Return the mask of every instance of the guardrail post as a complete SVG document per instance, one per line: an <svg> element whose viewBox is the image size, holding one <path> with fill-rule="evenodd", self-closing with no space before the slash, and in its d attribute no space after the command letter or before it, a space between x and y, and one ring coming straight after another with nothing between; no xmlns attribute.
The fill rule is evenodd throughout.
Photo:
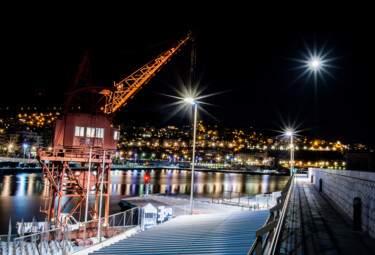
<svg viewBox="0 0 375 255"><path fill-rule="evenodd" d="M138 219L137 224L139 227L140 223L141 211L141 207L138 207Z"/></svg>
<svg viewBox="0 0 375 255"><path fill-rule="evenodd" d="M99 234L99 243L103 242L102 241L102 229L105 216L104 218L103 216L103 218L99 220L99 224L98 228Z"/></svg>
<svg viewBox="0 0 375 255"><path fill-rule="evenodd" d="M10 249L11 233L12 226L11 223L11 217L9 220L8 232L7 243L8 254L10 254Z"/></svg>
<svg viewBox="0 0 375 255"><path fill-rule="evenodd" d="M13 242L13 252L12 250L13 254L14 255L16 255L16 239L14 239Z"/></svg>
<svg viewBox="0 0 375 255"><path fill-rule="evenodd" d="M128 225L133 226L133 221L134 223L133 218L134 216L133 215L134 209L132 209L131 212L130 220L130 224Z"/></svg>
<svg viewBox="0 0 375 255"><path fill-rule="evenodd" d="M257 238L259 238L259 239L256 246L255 250L255 254L257 255L261 255L263 254L262 247L262 236L258 236Z"/></svg>
<svg viewBox="0 0 375 255"><path fill-rule="evenodd" d="M112 221L113 220L112 235L111 237L113 237L115 229L115 225L116 221L115 223L116 218L116 214L111 217L113 217Z"/></svg>
<svg viewBox="0 0 375 255"><path fill-rule="evenodd" d="M63 235L61 249L62 247L62 255L65 255L66 253L66 249L67 235L66 237L67 233L67 227L66 225L63 227L62 234Z"/></svg>
<svg viewBox="0 0 375 255"><path fill-rule="evenodd" d="M124 211L124 230L125 232L126 220L126 211Z"/></svg>

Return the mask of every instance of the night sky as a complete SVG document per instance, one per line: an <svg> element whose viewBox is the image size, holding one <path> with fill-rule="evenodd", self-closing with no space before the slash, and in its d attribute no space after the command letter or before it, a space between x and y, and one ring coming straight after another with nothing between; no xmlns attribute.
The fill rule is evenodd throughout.
<svg viewBox="0 0 375 255"><path fill-rule="evenodd" d="M331 6L284 6L280 10L276 5L273 11L263 7L236 6L228 9L224 6L218 9L177 8L173 11L149 8L147 12L135 12L129 7L122 12L112 13L106 10L67 12L31 12L27 10L17 11L17 17L3 23L2 40L6 44L2 48L2 82L1 105L39 104L59 106L63 103L64 93L69 87L76 71L79 59L84 50L88 50L92 56L92 71L95 85L113 86L113 82L121 80L171 46L191 29L198 30L196 74L200 89L204 89L203 95L216 93L203 101L212 105L202 105L209 114L200 113L200 118L207 122L247 127L251 126L269 129L279 129L286 124L292 124L302 130L306 130L323 138L346 143L359 142L375 145L374 123L375 91L373 79L374 61L374 21L370 14L370 8L338 5ZM166 106L176 100L160 94L178 95L172 87L180 90L181 81L188 82L191 47L189 43L146 85L117 116L124 122L132 119L148 121L156 125L190 122L182 113L168 120L168 115L175 108ZM303 54L307 54L307 48L325 51L329 66L315 84L313 79L306 76L297 79L305 69L298 68L302 64L292 59L303 59Z"/></svg>

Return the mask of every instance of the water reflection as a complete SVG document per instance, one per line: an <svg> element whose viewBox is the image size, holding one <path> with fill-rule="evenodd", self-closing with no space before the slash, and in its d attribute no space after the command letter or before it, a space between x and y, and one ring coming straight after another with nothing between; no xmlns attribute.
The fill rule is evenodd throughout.
<svg viewBox="0 0 375 255"><path fill-rule="evenodd" d="M43 197L49 192L43 187L42 173L16 173L6 175L0 174L0 216L0 234L5 233L7 227L2 228L2 226L7 226L10 217L12 217L12 221L20 221L22 217L31 221L33 216L40 220L44 220L44 215L38 212L43 202ZM253 195L281 190L284 186L289 176L250 175L230 173L212 172L205 172L195 171L194 184L194 196L199 196L216 198L224 196L231 190L234 197L238 193ZM143 179L146 172L145 170L112 170L111 174L110 195L111 193L110 206L110 213L114 213L119 211L118 203L122 198L134 196L138 196L145 193L145 187ZM150 185L151 193L169 193L190 194L191 186L191 171L179 170L161 169L163 170L149 170L150 178Z"/></svg>
<svg viewBox="0 0 375 255"><path fill-rule="evenodd" d="M212 172L200 172L195 172L194 192L196 196L216 197L220 197L223 192L229 192L246 193L252 195L271 192L281 190L287 179L287 176L255 175L250 175L230 173ZM12 175L0 175L0 197L15 196L42 196L44 193L41 173L19 173ZM191 175L190 171L180 170L153 170L149 171L151 193L171 193L190 194ZM111 172L110 194L114 196L122 196L126 197L133 196L137 196L144 193L145 186L143 182L143 178L146 172L145 170L115 170Z"/></svg>
<svg viewBox="0 0 375 255"><path fill-rule="evenodd" d="M221 197L224 192L232 192L253 195L281 190L287 179L287 177L264 175L250 175L230 173L210 172L201 172L197 171L195 174L194 191L194 195L217 198ZM150 187L151 193L169 193L190 194L191 184L191 171L163 169L164 170L153 170L149 171L150 177ZM145 193L145 186L143 183L143 178L146 172L145 170L117 170L112 172L110 190L112 196L121 196L126 197L133 196L137 196Z"/></svg>
<svg viewBox="0 0 375 255"><path fill-rule="evenodd" d="M39 196L43 193L43 186L41 176L41 174L37 173L18 173L14 175L0 175L0 197L15 196L21 197L24 196L35 196L33 195Z"/></svg>

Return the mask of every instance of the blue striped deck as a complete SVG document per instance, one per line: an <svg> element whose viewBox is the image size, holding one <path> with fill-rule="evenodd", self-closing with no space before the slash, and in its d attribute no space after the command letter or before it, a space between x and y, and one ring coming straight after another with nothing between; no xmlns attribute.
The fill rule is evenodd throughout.
<svg viewBox="0 0 375 255"><path fill-rule="evenodd" d="M172 220L140 233L134 236L94 252L91 254L192 254L247 254L255 238L255 231L262 227L268 215L268 210L262 211L246 211L222 214L208 214L180 216Z"/></svg>

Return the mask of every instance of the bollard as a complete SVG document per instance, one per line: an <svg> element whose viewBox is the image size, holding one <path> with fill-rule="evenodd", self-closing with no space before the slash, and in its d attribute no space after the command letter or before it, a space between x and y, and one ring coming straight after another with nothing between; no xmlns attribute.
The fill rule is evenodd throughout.
<svg viewBox="0 0 375 255"><path fill-rule="evenodd" d="M322 192L322 179L319 179L319 192Z"/></svg>
<svg viewBox="0 0 375 255"><path fill-rule="evenodd" d="M359 197L355 197L353 201L353 230L361 230L361 199Z"/></svg>
<svg viewBox="0 0 375 255"><path fill-rule="evenodd" d="M313 174L311 174L311 183L315 182L313 180Z"/></svg>

